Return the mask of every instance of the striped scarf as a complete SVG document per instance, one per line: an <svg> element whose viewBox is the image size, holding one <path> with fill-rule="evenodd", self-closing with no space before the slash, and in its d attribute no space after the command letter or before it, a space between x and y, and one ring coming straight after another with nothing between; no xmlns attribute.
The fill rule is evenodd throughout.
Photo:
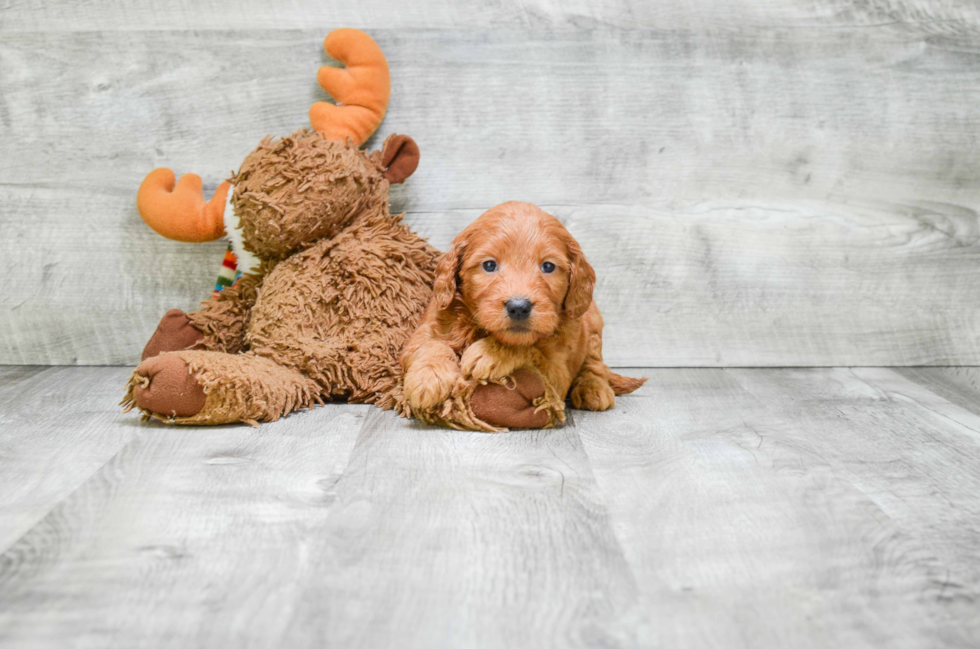
<svg viewBox="0 0 980 649"><path fill-rule="evenodd" d="M238 261L236 256L232 250L230 243L223 259L215 287L212 293L212 299L218 299L222 290L226 287L234 285L242 274L238 269Z"/></svg>

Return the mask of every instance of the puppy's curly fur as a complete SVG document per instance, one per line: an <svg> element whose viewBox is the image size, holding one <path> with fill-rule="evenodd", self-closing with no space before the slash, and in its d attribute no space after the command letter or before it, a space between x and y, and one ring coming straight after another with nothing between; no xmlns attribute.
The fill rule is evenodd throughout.
<svg viewBox="0 0 980 649"><path fill-rule="evenodd" d="M529 203L507 202L486 212L458 235L437 266L432 299L420 325L403 350L404 393L413 414L422 419L467 428L498 430L502 427L550 427L563 421L566 394L575 408L604 411L614 406L615 396L632 392L646 381L613 374L602 360L602 317L592 298L596 275L577 242L557 219ZM521 319L508 314L507 302L517 299L530 304L530 313ZM543 379L539 389L525 389L534 379L526 370ZM493 398L480 398L482 391L496 391ZM501 385L514 388L509 398Z"/></svg>

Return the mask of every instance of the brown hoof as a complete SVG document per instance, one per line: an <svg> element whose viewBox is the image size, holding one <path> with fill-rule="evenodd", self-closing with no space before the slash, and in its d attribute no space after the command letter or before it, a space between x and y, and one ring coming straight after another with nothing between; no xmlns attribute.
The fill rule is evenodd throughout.
<svg viewBox="0 0 980 649"><path fill-rule="evenodd" d="M133 400L139 408L159 415L175 417L189 417L197 414L204 408L206 397L203 388L191 373L188 364L177 355L170 354L151 358L141 363L136 369L136 373L149 379L146 385L134 385L133 390Z"/></svg>
<svg viewBox="0 0 980 649"><path fill-rule="evenodd" d="M516 385L516 389L493 383L477 387L471 397L470 404L474 414L482 420L494 426L510 428L544 428L549 422L549 414L545 411L536 412L532 401L545 394L545 386L541 377L529 369L519 369L512 375Z"/></svg>
<svg viewBox="0 0 980 649"><path fill-rule="evenodd" d="M143 350L141 360L145 361L164 352L192 349L204 338L204 334L194 327L185 313L178 309L171 309L163 317L154 333Z"/></svg>

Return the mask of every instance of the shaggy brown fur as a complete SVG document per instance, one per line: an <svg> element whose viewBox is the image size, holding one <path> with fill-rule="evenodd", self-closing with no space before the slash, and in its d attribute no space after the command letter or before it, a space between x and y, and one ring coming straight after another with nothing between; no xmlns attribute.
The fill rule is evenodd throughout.
<svg viewBox="0 0 980 649"><path fill-rule="evenodd" d="M574 407L602 411L614 406L615 395L630 393L646 381L613 374L602 360L602 318L592 298L595 274L575 240L558 220L528 203L510 202L492 208L459 234L437 267L433 299L418 330L413 334L402 355L405 395L412 413L424 420L475 429L497 430L502 426L550 427L564 421L564 399L568 394ZM514 373L523 368L537 373L543 380L543 393L521 395L542 416L513 418L514 408L502 413L494 411L500 402L479 409L480 399L472 399L474 390L512 382ZM519 297L531 304L529 316L518 318L508 313L507 302Z"/></svg>
<svg viewBox="0 0 980 649"><path fill-rule="evenodd" d="M241 224L245 247L262 260L261 268L186 318L202 337L189 346L186 336L171 344L152 339L147 347L163 354L138 366L128 386L124 404L167 422L187 424L272 421L289 412L334 397L405 411L400 394L398 355L429 302L438 252L389 213L387 171L415 167L399 158L404 153L419 153L411 139L393 135L385 144L385 152L364 153L353 144L329 140L315 131L301 130L288 137L264 140L231 179L234 189L232 204ZM190 404L204 404L198 412L187 413ZM168 389L151 390L155 378ZM161 322L160 336L169 331Z"/></svg>
<svg viewBox="0 0 980 649"><path fill-rule="evenodd" d="M301 130L290 136L274 139L266 137L256 149L245 158L238 172L229 179L234 188L232 202L248 249L262 259L279 260L291 254L301 245L332 238L361 215L387 209L388 182L382 177L381 155L378 151L367 155L357 147L326 139L315 131Z"/></svg>

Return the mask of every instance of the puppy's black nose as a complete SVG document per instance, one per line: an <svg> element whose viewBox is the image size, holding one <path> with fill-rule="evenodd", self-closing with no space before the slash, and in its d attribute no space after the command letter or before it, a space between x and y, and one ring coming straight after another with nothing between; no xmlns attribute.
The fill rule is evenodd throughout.
<svg viewBox="0 0 980 649"><path fill-rule="evenodd" d="M506 309L510 319L518 321L524 320L528 318L532 310L533 304L527 298L520 297L509 299L506 303Z"/></svg>

